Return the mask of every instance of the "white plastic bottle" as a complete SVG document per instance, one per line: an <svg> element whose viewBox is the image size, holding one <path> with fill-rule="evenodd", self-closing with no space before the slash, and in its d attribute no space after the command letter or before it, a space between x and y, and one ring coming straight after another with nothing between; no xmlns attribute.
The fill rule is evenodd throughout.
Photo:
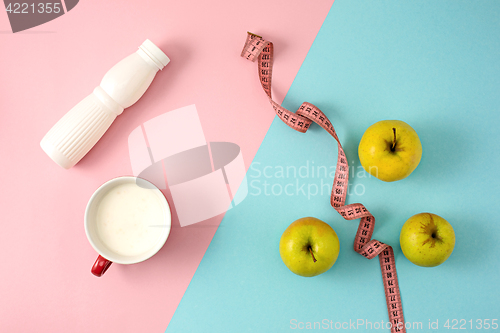
<svg viewBox="0 0 500 333"><path fill-rule="evenodd" d="M114 66L106 73L99 86L95 88L93 92L74 107L56 123L41 141L41 146L50 158L65 169L69 169L81 160L103 135L117 116L121 114L123 110L138 101L148 88L158 71L163 69L171 60L154 44L149 39L140 46L138 51L127 57Z"/></svg>

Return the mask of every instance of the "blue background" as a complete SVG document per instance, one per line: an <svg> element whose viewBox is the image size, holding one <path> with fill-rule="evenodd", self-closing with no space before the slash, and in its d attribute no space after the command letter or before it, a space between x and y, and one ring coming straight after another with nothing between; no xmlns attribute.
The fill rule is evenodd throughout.
<svg viewBox="0 0 500 333"><path fill-rule="evenodd" d="M500 61L500 1L358 1L336 0L293 84L284 101L285 107L295 111L303 101L311 102L324 111L335 126L351 167L351 191L347 203L362 202L376 218L374 238L394 246L406 322L422 322L422 331L429 331L429 321L437 321L441 332L447 319L465 319L471 333L469 320L500 319L498 218L499 180L497 170L500 163L499 149ZM312 177L312 169L319 166L334 167L337 156L336 143L317 125L304 134L292 131L276 117L248 173L249 193L244 202L227 212L166 332L283 332L292 330L291 319L302 323L328 320L334 323L361 320L379 323L388 319L378 259L368 260L353 251L352 244L359 220L345 221L329 205L329 192L320 185L333 183L330 174ZM408 178L394 183L385 183L361 171L356 149L362 134L371 124L384 119L400 119L411 125L419 134L423 147L423 155L420 165ZM341 251L337 262L328 272L313 278L299 277L290 272L280 260L278 245L282 233L292 221L305 216L315 216L330 224L340 237ZM403 256L399 244L399 234L402 226L409 217L419 212L431 212L442 216L453 225L456 235L455 251L445 263L435 268L416 267ZM308 177L275 174L281 168L308 166ZM291 195L278 194L288 183ZM281 65L277 55L274 66ZM269 183L266 196L264 182Z"/></svg>

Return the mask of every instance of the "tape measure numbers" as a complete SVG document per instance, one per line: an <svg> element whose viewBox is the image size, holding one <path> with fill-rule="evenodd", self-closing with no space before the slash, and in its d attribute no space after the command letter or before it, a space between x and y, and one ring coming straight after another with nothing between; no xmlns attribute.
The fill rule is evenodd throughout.
<svg viewBox="0 0 500 333"><path fill-rule="evenodd" d="M338 156L331 197L331 205L344 219L349 220L361 219L354 241L354 251L369 259L378 256L380 264L389 318L391 325L391 332L406 332L395 263L394 253L391 246L371 238L375 227L375 218L361 203L345 205L348 185L349 173L348 162L341 144L332 124L324 113L312 104L304 102L295 114L273 101L271 91L273 56L273 44L254 34L248 32L246 41L241 56L251 61L258 60L258 71L261 84L271 104L279 118L294 130L305 133L313 122L325 129L338 143Z"/></svg>

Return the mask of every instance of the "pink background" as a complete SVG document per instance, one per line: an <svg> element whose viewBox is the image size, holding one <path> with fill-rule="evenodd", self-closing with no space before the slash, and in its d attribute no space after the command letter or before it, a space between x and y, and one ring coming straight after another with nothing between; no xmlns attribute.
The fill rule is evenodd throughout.
<svg viewBox="0 0 500 333"><path fill-rule="evenodd" d="M275 1L257 0L247 3L235 1L108 1L84 0L63 17L23 32L12 34L6 12L0 10L0 147L2 184L0 210L1 218L0 249L2 254L0 298L0 331L11 332L31 331L114 332L161 331L165 330L221 220L221 216L182 229L174 214L173 227L169 240L159 253L148 261L131 266L113 265L103 278L91 276L90 269L96 255L86 238L83 227L83 215L87 201L98 186L111 178L131 174L127 143L130 132L144 122L167 111L191 104L196 104L207 141L229 141L239 145L248 168L274 116L266 97L259 84L256 65L239 57L248 30L259 34L279 45L274 59L279 60L273 80L275 99L281 102L331 6L334 1ZM171 63L159 73L142 99L119 116L105 136L79 164L70 170L63 170L48 158L39 147L39 141L56 121L97 86L105 72L121 59L135 51L147 37L160 46L171 59Z"/></svg>

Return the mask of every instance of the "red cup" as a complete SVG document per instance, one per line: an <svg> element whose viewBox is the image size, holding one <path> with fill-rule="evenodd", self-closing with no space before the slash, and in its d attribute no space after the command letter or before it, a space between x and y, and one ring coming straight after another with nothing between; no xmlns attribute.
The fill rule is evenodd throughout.
<svg viewBox="0 0 500 333"><path fill-rule="evenodd" d="M157 253L164 245L170 233L171 227L171 211L168 202L162 192L154 185L148 181L141 178L140 177L119 177L111 180L103 184L94 192L87 205L84 220L85 232L90 243L95 250L99 254L91 270L92 274L98 277L102 276L108 269L112 263L127 264L133 264L141 262L148 259ZM152 193L157 196L161 205L163 217L161 221L155 221L151 230L158 234L157 241L147 250L138 254L128 255L121 254L114 251L102 241L98 231L98 220L97 216L99 205L104 197L112 190L116 187L125 184L135 184L140 187L153 191Z"/></svg>

